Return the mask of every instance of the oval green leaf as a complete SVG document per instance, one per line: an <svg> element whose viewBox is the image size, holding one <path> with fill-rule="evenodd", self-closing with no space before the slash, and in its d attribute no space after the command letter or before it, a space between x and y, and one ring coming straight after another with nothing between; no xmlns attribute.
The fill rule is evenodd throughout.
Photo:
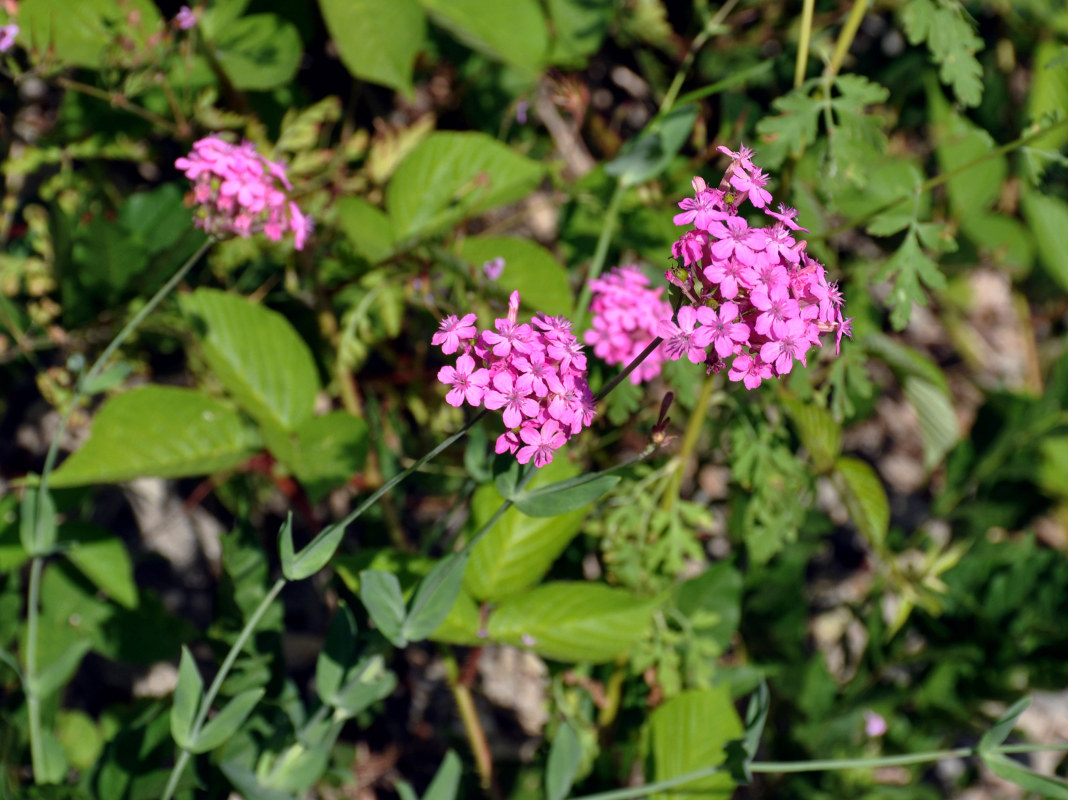
<svg viewBox="0 0 1068 800"><path fill-rule="evenodd" d="M835 464L835 470L841 481L840 489L843 501L857 529L877 551L883 547L888 530L890 513L888 500L882 484L872 467L865 462L852 457L840 457Z"/></svg>
<svg viewBox="0 0 1068 800"><path fill-rule="evenodd" d="M383 85L410 95L412 91L412 75L416 55L423 46L426 30L425 14L416 0L318 0L329 33L345 66L354 77Z"/></svg>
<svg viewBox="0 0 1068 800"><path fill-rule="evenodd" d="M537 310L552 315L569 315L573 301L566 271L549 251L532 241L508 236L478 236L465 239L461 247L460 256L478 269L486 262L498 257L505 259L506 265L498 284L509 292L514 290L520 292L522 308L531 311Z"/></svg>

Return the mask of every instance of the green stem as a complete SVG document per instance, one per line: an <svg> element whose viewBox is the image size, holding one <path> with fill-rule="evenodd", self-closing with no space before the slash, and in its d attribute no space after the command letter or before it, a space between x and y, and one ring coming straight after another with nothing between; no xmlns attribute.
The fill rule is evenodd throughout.
<svg viewBox="0 0 1068 800"><path fill-rule="evenodd" d="M664 114L674 106L677 96L698 53L711 36L717 32L723 21L735 6L738 0L728 0L705 25L702 30L693 40L688 51L659 107L658 114Z"/></svg>
<svg viewBox="0 0 1068 800"><path fill-rule="evenodd" d="M591 293L590 282L598 278L604 267L610 242L617 222L622 201L626 190L621 181L617 180L605 214L599 237L591 264L572 315L576 330L581 330L585 327Z"/></svg>
<svg viewBox="0 0 1068 800"><path fill-rule="evenodd" d="M812 30L815 0L804 0L802 12L799 46L795 65L794 88L800 87L803 83L807 64Z"/></svg>
<svg viewBox="0 0 1068 800"><path fill-rule="evenodd" d="M827 77L833 77L837 74L846 55L855 38L857 32L869 5L869 0L856 0L851 10L848 18L836 42L831 61L826 71Z"/></svg>
<svg viewBox="0 0 1068 800"><path fill-rule="evenodd" d="M205 721L213 703L225 680L249 638L260 621L287 582L283 577L276 581L247 621L231 648L219 670L202 700L189 737L195 741ZM191 755L188 750L182 749L175 763L161 800L171 800Z"/></svg>
<svg viewBox="0 0 1068 800"><path fill-rule="evenodd" d="M41 476L39 490L42 501L47 492L49 478L57 460L59 447L68 427L71 416L84 396L84 389L103 369L108 360L140 324L178 284L199 260L214 240L209 237L203 244L153 296L146 304L120 331L97 359L87 373L77 381L74 394L60 420L59 427L49 446ZM29 713L29 730L34 779L37 783L44 763L41 739L40 698L37 693L37 667L39 600L44 560L43 556L37 555L32 560L28 591L26 661L26 677L25 688ZM43 529L38 520L34 520L35 537ZM40 551L40 543L35 541L35 551ZM39 510L43 503L37 505Z"/></svg>
<svg viewBox="0 0 1068 800"><path fill-rule="evenodd" d="M913 192L899 197L886 203L827 232L808 236L808 240L825 240L856 228L907 200L939 186L957 176L991 159L1000 157L1025 146L1032 141L1068 124L1068 117L1048 126L1032 125L1027 132L1011 142L994 149L954 169L928 179L918 186Z"/></svg>
<svg viewBox="0 0 1068 800"><path fill-rule="evenodd" d="M493 784L493 760L485 731L480 721L471 691L460 679L460 670L452 648L446 645L440 650L448 684L453 694L465 733L474 756L477 771L482 789L488 791Z"/></svg>
<svg viewBox="0 0 1068 800"><path fill-rule="evenodd" d="M655 337L641 353L637 356L618 374L611 379L597 394L594 399L594 404L598 403L605 397L654 351L662 344L663 340L661 337Z"/></svg>
<svg viewBox="0 0 1068 800"><path fill-rule="evenodd" d="M975 746L894 756L870 758L820 760L790 762L753 762L748 766L752 773L794 773L922 764L950 758L966 758L982 754ZM579 796L570 800L634 800L691 783L721 772L721 767L705 767L668 779L637 787ZM989 753L1010 754L1068 750L1068 744L1054 745L1012 745L990 748Z"/></svg>
<svg viewBox="0 0 1068 800"><path fill-rule="evenodd" d="M680 449L675 459L676 465L661 501L661 508L666 511L670 510L675 504L681 484L684 471L695 449L702 428L707 416L707 411L714 389L715 375L708 375L704 383L689 420Z"/></svg>

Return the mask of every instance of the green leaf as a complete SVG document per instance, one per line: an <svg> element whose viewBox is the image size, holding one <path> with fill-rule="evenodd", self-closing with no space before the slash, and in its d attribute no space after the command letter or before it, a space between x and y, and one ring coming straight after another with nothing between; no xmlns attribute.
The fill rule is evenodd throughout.
<svg viewBox="0 0 1068 800"><path fill-rule="evenodd" d="M565 722L559 726L548 756L546 769L545 784L546 800L564 800L568 795L577 774L582 758L582 750L581 743L573 727Z"/></svg>
<svg viewBox="0 0 1068 800"><path fill-rule="evenodd" d="M865 462L855 458L845 456L837 459L835 463L835 470L841 481L840 488L843 500L854 524L858 530L877 551L883 548L889 525L890 510L886 494L882 484L872 467Z"/></svg>
<svg viewBox="0 0 1068 800"><path fill-rule="evenodd" d="M757 753L770 706L770 697L765 679L761 676L758 687L750 698L746 714L744 735L740 738L727 743L726 747L728 767L734 781L742 786L752 782L751 763Z"/></svg>
<svg viewBox="0 0 1068 800"><path fill-rule="evenodd" d="M586 513L581 509L551 518L536 518L527 516L515 508L510 508L473 548L464 579L465 585L476 600L495 601L523 590L539 581L577 533ZM504 500L493 486L483 486L476 491L471 503L471 525L476 531L490 520ZM530 485L534 487L573 476L575 470L565 459L557 459L536 474Z"/></svg>
<svg viewBox="0 0 1068 800"><path fill-rule="evenodd" d="M41 731L42 764L39 775L35 775L36 782L43 784L57 784L64 783L69 769L62 744L50 730L46 729Z"/></svg>
<svg viewBox="0 0 1068 800"><path fill-rule="evenodd" d="M490 640L529 649L546 658L567 662L583 662L602 663L609 661L628 649L644 636L659 600L636 597L625 591L588 583L557 582L545 584L525 593L504 598L490 618L487 630Z"/></svg>
<svg viewBox="0 0 1068 800"><path fill-rule="evenodd" d="M233 737L265 694L264 689L258 688L245 691L232 698L221 711L204 725L189 749L196 754L205 753L216 749Z"/></svg>
<svg viewBox="0 0 1068 800"><path fill-rule="evenodd" d="M871 333L864 337L863 343L866 350L886 363L895 373L902 384L911 376L932 384L942 392L948 395L950 391L948 382L944 373L935 362L915 349L881 333Z"/></svg>
<svg viewBox="0 0 1068 800"><path fill-rule="evenodd" d="M545 17L537 0L510 0L506 4L494 0L420 0L435 23L449 32L468 47L517 68L529 78L535 77L545 62L548 48L548 35Z"/></svg>
<svg viewBox="0 0 1068 800"><path fill-rule="evenodd" d="M547 5L553 35L549 59L552 64L584 65L586 58L598 52L608 32L613 16L613 0L548 0Z"/></svg>
<svg viewBox="0 0 1068 800"><path fill-rule="evenodd" d="M315 684L317 694L323 703L329 705L342 684L345 675L352 663L355 652L354 644L357 631L355 620L348 606L342 602L338 608L331 624L322 650L316 662Z"/></svg>
<svg viewBox="0 0 1068 800"><path fill-rule="evenodd" d="M263 786L253 771L236 761L225 761L219 765L221 770L236 791L240 793L244 800L293 800L293 794L273 788Z"/></svg>
<svg viewBox="0 0 1068 800"><path fill-rule="evenodd" d="M462 764L458 756L453 750L448 750L438 770L423 796L423 800L455 800L459 790L460 780L462 773Z"/></svg>
<svg viewBox="0 0 1068 800"><path fill-rule="evenodd" d="M46 490L43 494L38 487L28 486L23 490L20 511L20 540L23 550L30 556L44 556L50 553L55 544L57 536L56 511L50 492ZM54 474L51 483L56 486Z"/></svg>
<svg viewBox="0 0 1068 800"><path fill-rule="evenodd" d="M1027 791L1035 793L1039 797L1061 800L1068 800L1068 783L1053 777L1042 775L1033 771L1001 753L980 753L984 763L998 776L1015 784Z"/></svg>
<svg viewBox="0 0 1068 800"><path fill-rule="evenodd" d="M1032 698L1024 696L1011 706L997 719L992 727L981 738L977 748L981 753L986 753L1002 744L1011 732L1017 721L1026 709L1031 705Z"/></svg>
<svg viewBox="0 0 1068 800"><path fill-rule="evenodd" d="M802 444L808 449L813 462L813 466L818 473L824 473L831 469L841 450L842 428L827 410L811 403L802 402L792 395L784 395L783 403L794 424Z"/></svg>
<svg viewBox="0 0 1068 800"><path fill-rule="evenodd" d="M264 13L244 16L218 30L205 30L205 36L210 40L215 58L235 88L242 90L268 90L288 84L296 74L302 56L302 44L297 27L275 14ZM205 18L205 28L210 22Z"/></svg>
<svg viewBox="0 0 1068 800"><path fill-rule="evenodd" d="M183 644L170 718L171 733L175 742L180 748L189 749L192 743L192 732L193 724L203 698L203 682L190 651Z"/></svg>
<svg viewBox="0 0 1068 800"><path fill-rule="evenodd" d="M385 668L385 661L381 655L376 654L363 659L353 668L353 676L331 699L331 704L348 717L354 717L372 704L390 695L396 686L397 679L394 673Z"/></svg>
<svg viewBox="0 0 1068 800"><path fill-rule="evenodd" d="M1035 259L1035 246L1033 233L1018 219L990 211L970 215L962 221L961 230L980 250L984 257L990 257L996 266L1005 266L1013 278L1023 277L1029 274Z"/></svg>
<svg viewBox="0 0 1068 800"><path fill-rule="evenodd" d="M583 508L597 500L613 488L620 480L620 476L597 473L579 476L535 489L523 489L513 499L514 506L529 517L555 517Z"/></svg>
<svg viewBox="0 0 1068 800"><path fill-rule="evenodd" d="M889 300L889 305L892 309L891 322L895 330L902 330L907 324L911 316L912 304L928 305L928 299L921 284L936 290L944 289L946 284L945 276L940 272L936 263L924 253L920 245L918 227L914 224L900 247L883 265L875 276L876 281L895 279Z"/></svg>
<svg viewBox="0 0 1068 800"><path fill-rule="evenodd" d="M409 641L421 641L438 629L448 616L460 592L469 556L467 552L447 555L420 581L407 616L403 624L402 636Z"/></svg>
<svg viewBox="0 0 1068 800"><path fill-rule="evenodd" d="M534 189L544 174L544 168L536 162L514 152L505 145L484 134L475 132L436 132L419 144L398 167L386 190L386 205L398 242L428 234L493 207L518 200Z"/></svg>
<svg viewBox="0 0 1068 800"><path fill-rule="evenodd" d="M722 683L711 689L684 692L656 709L649 720L655 781L667 780L702 768L720 765L726 760L726 744L744 733L733 704L728 683ZM729 772L724 771L693 782L669 792L653 795L658 800L669 800L680 795L699 795L703 798L729 798L735 786Z"/></svg>
<svg viewBox="0 0 1068 800"><path fill-rule="evenodd" d="M1035 238L1040 262L1049 276L1064 290L1068 292L1068 261L1063 257L1068 250L1068 205L1061 199L1029 190L1024 192L1021 198L1022 209L1029 228Z"/></svg>
<svg viewBox="0 0 1068 800"><path fill-rule="evenodd" d="M66 684L73 676L87 652L91 649L91 642L87 639L82 639L74 642L36 676L27 675L27 679L35 694L42 698L51 696Z"/></svg>
<svg viewBox="0 0 1068 800"><path fill-rule="evenodd" d="M532 241L509 236L473 236L465 239L461 245L460 254L462 258L480 270L482 264L499 256L507 263L498 284L510 291L520 291L523 308L539 310L551 315L569 315L573 301L566 271L549 251Z"/></svg>
<svg viewBox="0 0 1068 800"><path fill-rule="evenodd" d="M125 545L119 537L100 527L84 522L68 522L63 525L63 537L65 542L69 542L73 545L63 551L64 556L74 564L96 587L110 598L124 607L132 609L137 607L139 599L130 557Z"/></svg>
<svg viewBox="0 0 1068 800"><path fill-rule="evenodd" d="M1050 38L1039 42L1033 53L1032 62L1034 66L1031 73L1025 114L1033 121L1039 122L1053 114L1063 114L1068 107L1068 71L1062 58L1063 46L1058 40ZM1033 139L1025 150L1032 180L1037 183L1045 172L1051 162L1049 158L1038 156L1039 152L1059 153L1068 141L1068 128L1062 127Z"/></svg>
<svg viewBox="0 0 1068 800"><path fill-rule="evenodd" d="M318 0L329 33L345 66L354 77L387 86L408 95L412 94L412 75L416 56L423 45L426 32L425 15L417 0Z"/></svg>
<svg viewBox="0 0 1068 800"><path fill-rule="evenodd" d="M85 712L77 710L72 711L62 710L56 713L56 735L71 766L81 770L88 770L96 765L105 743L101 730Z"/></svg>
<svg viewBox="0 0 1068 800"><path fill-rule="evenodd" d="M628 142L619 156L605 165L605 172L618 178L622 186L626 187L638 185L659 176L685 143L691 134L698 115L697 106L688 104L674 108L664 115L656 117L636 138Z"/></svg>
<svg viewBox="0 0 1068 800"><path fill-rule="evenodd" d="M678 588L676 603L679 612L691 620L695 636L712 639L719 644L723 651L727 650L740 621L743 579L739 571L727 561L712 564L701 574L682 583ZM702 615L715 616L715 623L697 626L694 620Z"/></svg>
<svg viewBox="0 0 1068 800"><path fill-rule="evenodd" d="M919 419L924 448L924 468L929 471L939 464L956 444L960 437L959 424L951 395L935 384L920 378L910 377L905 379L903 389L905 395L913 407Z"/></svg>
<svg viewBox="0 0 1068 800"><path fill-rule="evenodd" d="M128 363L122 362L111 366L89 380L81 380L82 391L88 396L107 391L119 385L131 374L132 368Z"/></svg>
<svg viewBox="0 0 1068 800"><path fill-rule="evenodd" d="M344 536L346 526L339 524L332 525L322 531L307 545L299 553L295 553L292 535L291 513L279 532L280 561L284 577L290 581L303 580L319 572L335 554Z"/></svg>
<svg viewBox="0 0 1068 800"><path fill-rule="evenodd" d="M757 124L756 129L766 143L760 160L770 168L776 168L782 165L788 155L798 159L807 147L815 142L819 127L819 117L823 109L821 102L810 96L814 84L810 81L771 102L773 107L779 113L775 116L765 116Z"/></svg>
<svg viewBox="0 0 1068 800"><path fill-rule="evenodd" d="M902 13L902 20L909 42L914 45L925 41L932 58L940 67L939 76L942 82L952 87L959 103L966 106L978 106L983 96L982 67L974 54L983 47L983 40L974 32L972 23L965 16L965 12L959 2L942 0L909 0Z"/></svg>
<svg viewBox="0 0 1068 800"><path fill-rule="evenodd" d="M369 446L367 422L339 409L323 416L313 417L301 424L295 432L296 441L292 449L285 454L277 454L293 472L308 492L312 501L316 502L332 490L342 486L364 467Z"/></svg>
<svg viewBox="0 0 1068 800"><path fill-rule="evenodd" d="M394 574L374 570L360 572L360 598L373 622L382 634L397 647L404 647L407 642L402 632L406 619L405 603L399 582Z"/></svg>
<svg viewBox="0 0 1068 800"><path fill-rule="evenodd" d="M183 388L146 385L109 399L95 416L89 440L63 463L50 480L51 485L58 488L125 481L144 476L171 478L203 475L230 469L243 461L261 445L258 438L234 410L199 392Z"/></svg>
<svg viewBox="0 0 1068 800"><path fill-rule="evenodd" d="M157 6L150 0L131 0L129 4L121 5L111 0L80 0L76 4L64 0L23 0L18 5L19 42L28 49L43 53L50 50L62 64L92 68L103 67L107 60L118 29L134 41L136 47L143 46L149 36L156 35L162 23ZM130 13L138 14L140 23L132 27L127 20Z"/></svg>
<svg viewBox="0 0 1068 800"><path fill-rule="evenodd" d="M338 226L357 252L372 265L378 264L394 253L394 242L392 226L389 217L382 210L359 197L349 196L340 199L337 204ZM338 0L328 0L336 3Z"/></svg>
<svg viewBox="0 0 1068 800"><path fill-rule="evenodd" d="M182 298L182 308L200 339L205 359L215 375L245 411L262 424L292 431L312 416L314 401L320 387L318 372L310 350L297 332L282 314L253 303L242 297L217 290L200 289Z"/></svg>

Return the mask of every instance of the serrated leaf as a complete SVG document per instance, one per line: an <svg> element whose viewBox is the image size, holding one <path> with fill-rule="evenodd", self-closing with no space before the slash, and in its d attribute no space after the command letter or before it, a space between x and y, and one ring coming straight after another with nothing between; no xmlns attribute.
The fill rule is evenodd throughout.
<svg viewBox="0 0 1068 800"><path fill-rule="evenodd" d="M425 15L417 0L318 0L328 31L336 46L341 60L354 77L383 85L410 95L412 91L412 76L416 55L423 46L426 32Z"/></svg>
<svg viewBox="0 0 1068 800"><path fill-rule="evenodd" d="M724 763L727 743L743 734L743 728L732 703L728 683L722 683L711 689L683 692L654 711L649 721L655 781L667 780L703 768ZM729 772L723 771L667 792L653 795L656 800L669 800L683 794L699 795L703 798L729 798L734 788L734 782Z"/></svg>
<svg viewBox="0 0 1068 800"><path fill-rule="evenodd" d="M628 649L644 636L658 601L654 599L636 597L625 591L595 584L560 582L544 584L523 594L509 596L502 599L490 618L487 630L490 640L532 650L543 657L566 662L605 663Z"/></svg>
<svg viewBox="0 0 1068 800"><path fill-rule="evenodd" d="M464 579L466 587L476 600L498 600L537 583L579 530L585 512L581 509L551 518L536 518L528 516L511 507L473 548ZM471 521L476 530L491 519L504 499L493 486L479 487L472 500ZM575 470L563 459L557 459L536 474L530 485L531 489L572 476Z"/></svg>
<svg viewBox="0 0 1068 800"><path fill-rule="evenodd" d="M386 205L397 241L402 241L433 232L493 207L520 199L534 189L544 174L544 168L536 162L514 152L503 144L482 133L474 132L436 132L420 143L398 167L387 188Z"/></svg>
<svg viewBox="0 0 1068 800"><path fill-rule="evenodd" d="M193 724L203 698L203 682L190 651L183 644L179 666L177 682L173 697L173 702L170 714L170 725L172 737L177 745L183 749L190 749Z"/></svg>
<svg viewBox="0 0 1068 800"><path fill-rule="evenodd" d="M115 483L145 476L172 478L210 474L235 467L262 445L255 433L234 410L199 392L182 388L146 385L109 399L95 416L88 441L65 461L50 479L50 485L61 488L99 483Z"/></svg>
<svg viewBox="0 0 1068 800"><path fill-rule="evenodd" d="M906 397L912 405L919 419L924 448L924 469L929 471L939 464L956 444L960 437L959 425L952 397L940 387L923 379L911 377L904 381L903 390Z"/></svg>
<svg viewBox="0 0 1068 800"><path fill-rule="evenodd" d="M983 42L976 34L960 3L930 0L909 0L902 11L902 19L909 42L914 45L925 41L932 58L940 66L939 77L943 83L952 86L958 102L966 106L978 106L982 98L982 66L975 57L975 53L982 48Z"/></svg>
<svg viewBox="0 0 1068 800"><path fill-rule="evenodd" d="M462 773L462 764L458 756L453 750L448 750L434 777L423 796L423 800L455 800L459 790L460 780Z"/></svg>
<svg viewBox="0 0 1068 800"><path fill-rule="evenodd" d="M406 608L400 585L395 575L374 570L360 572L360 598L379 631L393 644L398 647L404 647L407 643L402 631L406 616Z"/></svg>
<svg viewBox="0 0 1068 800"><path fill-rule="evenodd" d="M841 425L834 420L829 411L811 403L805 403L792 396L784 397L784 405L794 424L802 443L809 451L815 470L821 473L830 470L841 450L842 430Z"/></svg>
<svg viewBox="0 0 1068 800"><path fill-rule="evenodd" d="M938 268L937 264L924 253L920 245L915 224L898 249L883 265L875 276L877 281L893 278L893 285L888 302L891 309L891 323L896 330L904 329L911 317L912 304L928 305L928 300L923 285L935 290L944 289L946 284L945 276Z"/></svg>
<svg viewBox="0 0 1068 800"><path fill-rule="evenodd" d="M139 599L130 556L122 539L106 530L89 523L79 522L68 522L63 527L64 541L72 544L62 554L72 563L101 591L114 601L127 608L137 608Z"/></svg>
<svg viewBox="0 0 1068 800"><path fill-rule="evenodd" d="M189 750L197 754L209 752L216 749L233 737L265 694L265 690L260 688L245 691L231 699L221 711L204 725Z"/></svg>
<svg viewBox="0 0 1068 800"><path fill-rule="evenodd" d="M421 641L435 631L448 616L460 592L469 555L466 551L447 555L420 581L402 629L403 637L410 641Z"/></svg>
<svg viewBox="0 0 1068 800"><path fill-rule="evenodd" d="M1064 45L1055 39L1047 39L1039 42L1034 50L1032 62L1034 66L1031 72L1026 107L1026 117L1038 123L1051 114L1063 114L1068 107L1068 70L1063 61ZM1039 152L1059 153L1068 141L1068 129L1062 126L1032 140L1026 151L1029 155L1028 162L1033 182L1037 183L1051 163L1050 159L1039 156Z"/></svg>
<svg viewBox="0 0 1068 800"><path fill-rule="evenodd" d="M437 25L446 29L459 40L473 49L512 66L532 78L539 72L545 61L548 49L548 33L543 11L537 0L511 0L507 3L501 3L496 0L420 0L423 6Z"/></svg>
<svg viewBox="0 0 1068 800"><path fill-rule="evenodd" d="M291 432L312 416L315 397L320 387L318 372L309 347L283 315L239 296L217 290L200 289L182 299L182 311L190 321L200 341L205 358L215 375L243 409L259 422Z"/></svg>
<svg viewBox="0 0 1068 800"><path fill-rule="evenodd" d="M552 315L569 315L573 301L566 271L550 252L535 242L517 237L501 236L472 236L465 239L461 245L460 256L480 271L481 266L486 262L499 257L504 259L506 263L504 271L498 283L509 291L519 291L523 308L540 311Z"/></svg>
<svg viewBox="0 0 1068 800"><path fill-rule="evenodd" d="M573 727L565 722L559 726L548 756L545 779L545 790L546 800L563 800L567 797L578 771L582 758L582 750L581 743Z"/></svg>
<svg viewBox="0 0 1068 800"><path fill-rule="evenodd" d="M1019 786L1025 790L1044 798L1054 798L1058 800L1068 800L1068 783L1053 777L1042 775L999 753L980 753L984 763L998 776Z"/></svg>
<svg viewBox="0 0 1068 800"><path fill-rule="evenodd" d="M1068 261L1064 258L1068 250L1068 205L1061 199L1029 190L1023 193L1021 200L1023 213L1029 228L1035 238L1040 262L1049 276L1063 289L1068 291Z"/></svg>
<svg viewBox="0 0 1068 800"><path fill-rule="evenodd" d="M357 252L371 264L378 264L394 253L393 229L389 218L385 212L360 197L351 196L340 199L337 204L338 226Z"/></svg>
<svg viewBox="0 0 1068 800"><path fill-rule="evenodd" d="M890 510L885 490L873 468L865 462L855 458L846 456L838 458L835 464L835 469L841 481L842 498L857 529L876 550L881 550L884 545L889 526Z"/></svg>
<svg viewBox="0 0 1068 800"><path fill-rule="evenodd" d="M761 153L762 162L772 169L782 165L787 156L800 157L804 150L816 140L819 124L819 117L823 109L822 104L810 96L812 81L807 83L774 100L771 106L779 113L774 116L766 116L757 123L756 130L760 134L765 146Z"/></svg>
<svg viewBox="0 0 1068 800"><path fill-rule="evenodd" d="M513 499L514 506L526 516L538 518L555 517L581 509L597 500L611 490L620 480L620 476L599 473L579 476L535 489L523 489Z"/></svg>
<svg viewBox="0 0 1068 800"><path fill-rule="evenodd" d="M1030 697L1022 697L1005 711L995 722L993 726L981 737L978 747L979 753L985 753L1002 744L1011 732L1018 719L1031 704L1032 700Z"/></svg>

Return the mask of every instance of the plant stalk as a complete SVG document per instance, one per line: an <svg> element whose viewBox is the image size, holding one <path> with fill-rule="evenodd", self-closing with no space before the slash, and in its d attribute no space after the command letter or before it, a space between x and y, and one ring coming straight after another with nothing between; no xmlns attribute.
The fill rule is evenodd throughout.
<svg viewBox="0 0 1068 800"><path fill-rule="evenodd" d="M681 485L683 474L694 452L702 428L707 417L707 411L714 390L715 380L715 375L708 375L703 384L695 406L688 422L680 448L675 460L676 465L661 501L661 507L664 511L668 511L674 507Z"/></svg>
<svg viewBox="0 0 1068 800"><path fill-rule="evenodd" d="M854 39L869 5L869 0L856 0L852 8L845 24L836 42L831 61L826 70L826 76L831 79L837 74Z"/></svg>
<svg viewBox="0 0 1068 800"><path fill-rule="evenodd" d="M813 22L815 0L804 0L802 12L800 36L798 50L795 64L794 87L800 87L804 81L809 52Z"/></svg>

